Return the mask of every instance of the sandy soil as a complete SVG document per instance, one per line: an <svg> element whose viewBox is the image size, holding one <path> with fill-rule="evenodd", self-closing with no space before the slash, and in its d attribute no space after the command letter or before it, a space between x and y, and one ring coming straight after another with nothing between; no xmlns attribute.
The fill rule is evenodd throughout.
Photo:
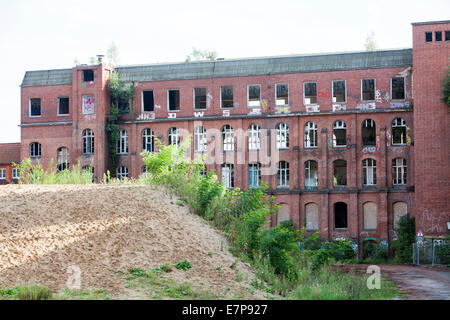
<svg viewBox="0 0 450 320"><path fill-rule="evenodd" d="M11 286L36 281L57 290L65 288L68 280L77 267L81 272L81 289L108 289L124 299L125 283L122 275L114 272L120 270L125 271L134 266L148 270L159 266L166 262L175 263L186 259L194 266L188 271L175 270L166 276L178 282L190 282L195 288L206 289L223 294L229 287L228 298L241 291L243 286L249 287L252 276L247 265L239 262L237 266L247 280L236 282L236 271L230 267L236 259L227 251L228 245L223 236L185 208L177 205L176 198L165 191L148 186L128 185L10 185L0 187L0 282L0 286ZM265 298L262 294L249 295L247 290L247 298ZM222 265L221 272L215 270Z"/></svg>

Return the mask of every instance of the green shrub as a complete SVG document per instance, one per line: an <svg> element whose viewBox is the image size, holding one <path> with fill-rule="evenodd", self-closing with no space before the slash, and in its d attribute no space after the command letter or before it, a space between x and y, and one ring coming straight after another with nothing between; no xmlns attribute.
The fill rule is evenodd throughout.
<svg viewBox="0 0 450 320"><path fill-rule="evenodd" d="M213 171L208 171L207 174L199 179L198 187L197 191L198 213L203 216L204 216L212 200L216 197L223 194L224 188L220 182L218 181L217 177Z"/></svg>
<svg viewBox="0 0 450 320"><path fill-rule="evenodd" d="M38 285L32 285L30 286L23 286L19 287L18 292L18 299L21 300L48 300L52 298L52 293L51 289L47 288L46 286Z"/></svg>
<svg viewBox="0 0 450 320"><path fill-rule="evenodd" d="M175 265L176 269L181 270L188 270L192 268L192 266L190 262L186 260L184 260L179 262Z"/></svg>
<svg viewBox="0 0 450 320"><path fill-rule="evenodd" d="M409 218L406 214L400 218L399 223L399 228L397 231L398 240L392 241L392 247L395 253L395 259L402 263L412 263L412 245L415 241L415 225L414 218Z"/></svg>
<svg viewBox="0 0 450 320"><path fill-rule="evenodd" d="M365 241L363 247L363 259L366 259L373 258L375 254L376 248L376 247L372 241Z"/></svg>

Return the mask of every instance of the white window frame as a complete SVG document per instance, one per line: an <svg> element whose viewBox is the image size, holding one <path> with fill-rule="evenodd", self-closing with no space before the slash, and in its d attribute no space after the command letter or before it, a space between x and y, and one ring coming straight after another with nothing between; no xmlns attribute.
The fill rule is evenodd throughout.
<svg viewBox="0 0 450 320"><path fill-rule="evenodd" d="M407 183L407 166L406 159L404 158L399 157L394 159L394 163L392 167L393 180L392 181L393 185L406 185Z"/></svg>
<svg viewBox="0 0 450 320"><path fill-rule="evenodd" d="M261 127L257 124L251 124L247 130L248 134L248 150L260 150L261 146Z"/></svg>
<svg viewBox="0 0 450 320"><path fill-rule="evenodd" d="M220 87L220 108L225 110L229 110L233 108L234 108L234 86L232 85L223 85L221 86ZM224 87L230 87L232 88L233 98L233 103L232 107L228 108L224 108L222 102L222 88Z"/></svg>
<svg viewBox="0 0 450 320"><path fill-rule="evenodd" d="M277 171L276 181L277 183L277 188L289 188L289 180L290 176L289 167L289 162L285 161L280 161L278 162ZM284 164L284 167L282 167L282 164Z"/></svg>
<svg viewBox="0 0 450 320"><path fill-rule="evenodd" d="M151 153L154 152L154 133L152 129L150 128L144 128L142 131L142 144L143 150L145 150ZM151 146L148 148L149 144ZM148 132L149 130L149 134Z"/></svg>
<svg viewBox="0 0 450 320"><path fill-rule="evenodd" d="M307 148L317 148L318 146L318 138L317 133L318 127L316 123L310 121L306 123L304 129L304 147ZM309 131L313 131L314 141L311 141L311 138L309 134L311 132Z"/></svg>
<svg viewBox="0 0 450 320"><path fill-rule="evenodd" d="M248 166L248 170L249 180L248 178L249 184L249 188L255 188L260 186L261 182L261 164L258 162L254 163L249 163ZM253 173L253 175L256 170L256 185L250 185L250 179L251 173Z"/></svg>
<svg viewBox="0 0 450 320"><path fill-rule="evenodd" d="M230 125L224 125L222 128L221 132L222 136L222 145L223 151L233 151L234 149L234 131L232 126Z"/></svg>
<svg viewBox="0 0 450 320"><path fill-rule="evenodd" d="M66 169L68 169L69 161L69 150L68 148L63 146L64 147L59 147L57 150L57 161L58 169L60 164L66 164Z"/></svg>
<svg viewBox="0 0 450 320"><path fill-rule="evenodd" d="M60 96L56 99L58 100L57 112L57 116L69 116L70 114L70 97L66 96ZM69 99L69 113L65 114L60 113L60 100L61 98L65 98Z"/></svg>
<svg viewBox="0 0 450 320"><path fill-rule="evenodd" d="M398 76L400 77L394 76L396 77L391 77L390 82L390 86L391 100L394 101L405 101L406 99L406 77L404 76ZM393 99L392 93L392 80L395 78L403 78L403 84L404 94L404 98L402 99Z"/></svg>
<svg viewBox="0 0 450 320"><path fill-rule="evenodd" d="M123 129L119 131L119 138L117 142L117 154L122 155L128 154L128 131L124 129Z"/></svg>
<svg viewBox="0 0 450 320"><path fill-rule="evenodd" d="M259 84L250 84L248 85L247 86L247 107L250 108L260 108L261 106L261 96L262 92L261 91L261 85ZM252 104L250 104L249 95L249 88L253 86L258 86L260 90L259 96L259 100L257 101L252 101Z"/></svg>
<svg viewBox="0 0 450 320"><path fill-rule="evenodd" d="M19 179L19 168L12 168L12 179Z"/></svg>
<svg viewBox="0 0 450 320"><path fill-rule="evenodd" d="M6 180L6 168L0 168L0 180Z"/></svg>
<svg viewBox="0 0 450 320"><path fill-rule="evenodd" d="M362 160L362 167L363 173L362 171L363 181L363 185L366 186L375 186L376 184L376 160L371 158L367 158ZM364 172L366 173L364 176Z"/></svg>
<svg viewBox="0 0 450 320"><path fill-rule="evenodd" d="M364 78L362 79L361 80L361 101L364 102L375 102L376 100L376 78ZM374 99L372 100L363 100L364 96L363 95L363 81L365 80L374 80Z"/></svg>
<svg viewBox="0 0 450 320"><path fill-rule="evenodd" d="M167 109L168 113L179 112L181 111L181 90L176 88L172 89L167 89ZM169 94L170 91L179 91L180 102L179 109L177 110L170 110L169 106L170 108L169 101L170 103Z"/></svg>
<svg viewBox="0 0 450 320"><path fill-rule="evenodd" d="M305 188L317 188L318 186L318 165L317 161L313 160L308 160L304 162L305 164L305 179L304 184L305 182ZM317 166L316 171L316 175L315 182L313 185L307 184L307 180L309 182L314 181L313 178L313 176L311 174L311 165L314 161L315 162Z"/></svg>
<svg viewBox="0 0 450 320"><path fill-rule="evenodd" d="M35 141L35 142L30 143L29 148L30 154L30 158L41 158L42 151L42 147L40 143ZM36 150L33 150L36 148L32 147L35 145L33 144L37 144L38 148L37 153L36 155Z"/></svg>
<svg viewBox="0 0 450 320"><path fill-rule="evenodd" d="M221 166L221 170L222 184L225 188L231 189L234 187L234 183L233 172L234 168L233 164L226 163Z"/></svg>
<svg viewBox="0 0 450 320"><path fill-rule="evenodd" d="M345 135L347 139L346 129L346 125L345 121L341 120L336 120L333 125L333 147L339 148L340 147L345 147L347 146L346 141L344 145L337 145L337 139L334 133L334 130L345 130Z"/></svg>
<svg viewBox="0 0 450 320"><path fill-rule="evenodd" d="M308 106L312 105L316 105L318 104L318 86L317 81L309 81L307 82L303 82L303 101L304 105L308 105ZM317 101L314 103L306 103L306 94L305 85L312 83L316 84L316 99Z"/></svg>
<svg viewBox="0 0 450 320"><path fill-rule="evenodd" d="M141 112L144 113L150 113L155 112L155 99L154 90L152 89L150 90L142 90L141 95ZM147 92L150 91L152 92L154 102L153 111L145 111L144 108L144 92Z"/></svg>
<svg viewBox="0 0 450 320"><path fill-rule="evenodd" d="M289 83L279 83L275 84L275 105L278 106L288 106L289 104L290 98ZM279 102L277 95L277 87L283 85L287 86L288 97L287 98L287 103L279 103L278 100Z"/></svg>
<svg viewBox="0 0 450 320"><path fill-rule="evenodd" d="M121 180L128 177L128 167L126 166L119 166L116 171L116 177L120 180Z"/></svg>
<svg viewBox="0 0 450 320"><path fill-rule="evenodd" d="M35 118L42 117L42 98L29 98L29 117L31 118ZM33 99L39 99L40 101L40 115L34 115L36 116L31 115L31 100Z"/></svg>
<svg viewBox="0 0 450 320"><path fill-rule="evenodd" d="M168 131L168 145L176 145L178 148L180 144L180 132L179 128L175 127L171 127ZM175 144L174 142L175 139Z"/></svg>
<svg viewBox="0 0 450 320"><path fill-rule="evenodd" d="M406 133L407 129L406 122L403 118L397 117L399 118L394 118L391 125L392 127L392 145L401 146L406 145L407 143ZM404 143L394 143L394 128L401 128L403 127L405 128L405 132ZM398 121L400 118L400 124L399 121Z"/></svg>
<svg viewBox="0 0 450 320"><path fill-rule="evenodd" d="M277 149L281 150L285 149L289 149L289 128L288 124L282 122L276 125L276 141Z"/></svg>
<svg viewBox="0 0 450 320"><path fill-rule="evenodd" d="M84 129L82 133L82 154L88 155L90 154L94 154L95 148L95 146L94 133L92 129ZM86 151L85 153L84 146L85 144L86 146Z"/></svg>
<svg viewBox="0 0 450 320"><path fill-rule="evenodd" d="M332 103L340 104L344 104L347 103L347 89L346 80L332 80L332 93L331 100L332 98ZM343 102L337 102L333 101L334 97L334 82L344 82L345 89L345 93L344 100Z"/></svg>
<svg viewBox="0 0 450 320"><path fill-rule="evenodd" d="M194 152L206 152L207 147L206 130L203 126L197 126L194 131Z"/></svg>

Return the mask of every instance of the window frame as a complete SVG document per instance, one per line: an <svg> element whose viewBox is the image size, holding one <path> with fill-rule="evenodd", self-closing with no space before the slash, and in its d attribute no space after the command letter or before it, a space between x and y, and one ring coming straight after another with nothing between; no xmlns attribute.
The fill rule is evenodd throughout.
<svg viewBox="0 0 450 320"><path fill-rule="evenodd" d="M261 127L259 124L253 123L248 127L247 131L248 139L248 150L251 151L260 150L261 148Z"/></svg>
<svg viewBox="0 0 450 320"><path fill-rule="evenodd" d="M19 179L19 168L15 167L17 168L12 168L12 180L16 180Z"/></svg>
<svg viewBox="0 0 450 320"><path fill-rule="evenodd" d="M223 85L225 86L220 86L220 108L223 109L228 110L234 108L234 86L232 85ZM232 102L231 107L224 107L223 105L222 88L228 88L226 87L231 87L232 97Z"/></svg>
<svg viewBox="0 0 450 320"><path fill-rule="evenodd" d="M260 187L261 183L261 163L258 162L248 163L248 176L249 188L256 188ZM256 174L256 179L257 181L256 185L250 183L251 181L251 177L255 178L252 174Z"/></svg>
<svg viewBox="0 0 450 320"><path fill-rule="evenodd" d="M119 132L119 137L117 141L117 150L116 150L118 155L124 155L128 154L129 149L128 146L128 131L125 129L121 129Z"/></svg>
<svg viewBox="0 0 450 320"><path fill-rule="evenodd" d="M229 163L225 163L221 165L221 182L224 187L229 189L233 189L234 187L234 165ZM225 186L223 182L224 174L224 168L227 168L229 174L227 178L227 183Z"/></svg>
<svg viewBox="0 0 450 320"><path fill-rule="evenodd" d="M375 102L376 100L376 78L362 78L361 81L361 101L364 102ZM373 96L374 96L373 100L364 100L364 80L373 80L374 82L374 87L373 92L374 92Z"/></svg>
<svg viewBox="0 0 450 320"><path fill-rule="evenodd" d="M151 90L142 90L141 95L141 112L144 113L150 113L155 111L155 100L154 91L153 89ZM153 105L152 110L148 111L145 110L145 106L144 93L147 92L152 92L153 100Z"/></svg>
<svg viewBox="0 0 450 320"><path fill-rule="evenodd" d="M431 32L425 32L425 43L429 43L433 42L433 33ZM427 37L429 35L430 35L430 39L428 42Z"/></svg>
<svg viewBox="0 0 450 320"><path fill-rule="evenodd" d="M176 88L174 89L167 89L167 109L168 113L179 112L181 111L181 90ZM171 110L170 107L170 91L178 91L178 96L179 94L178 101L179 102L178 109L176 110Z"/></svg>
<svg viewBox="0 0 450 320"><path fill-rule="evenodd" d="M88 128L87 128L82 131L82 154L85 155L91 155L95 153L95 135L93 130ZM90 139L90 143L88 143L89 141Z"/></svg>
<svg viewBox="0 0 450 320"><path fill-rule="evenodd" d="M276 146L277 150L288 150L289 148L289 126L286 122L281 122L276 125L275 130L276 128ZM285 139L281 139L282 135L283 131L284 133Z"/></svg>
<svg viewBox="0 0 450 320"><path fill-rule="evenodd" d="M262 95L261 88L261 84L248 84L247 87L247 107L250 108L261 108L262 103L260 102L262 101L261 96ZM259 88L259 96L258 105L251 106L250 103L249 92L250 94L250 87L252 87L253 86L258 86ZM256 101L255 99L254 101Z"/></svg>
<svg viewBox="0 0 450 320"><path fill-rule="evenodd" d="M274 91L275 97L275 106L280 107L287 106L289 105L290 97L289 83L276 83L275 86L275 93ZM278 104L278 93L277 89L279 85L280 86L283 85L287 86L287 103L282 104Z"/></svg>
<svg viewBox="0 0 450 320"><path fill-rule="evenodd" d="M83 69L82 72L82 82L91 82L91 81L93 82L95 78L95 73L93 69ZM85 78L86 72L92 73L92 80L85 80L86 76Z"/></svg>
<svg viewBox="0 0 450 320"><path fill-rule="evenodd" d="M205 127L200 125L200 126L195 127L194 132L194 152L197 152L202 153L207 151L207 131ZM202 130L201 131L201 132L198 131Z"/></svg>
<svg viewBox="0 0 450 320"><path fill-rule="evenodd" d="M289 186L290 178L290 166L288 161L280 160L277 165L276 184L276 188L279 189L289 189L290 185ZM282 167L282 164L284 164L284 167Z"/></svg>
<svg viewBox="0 0 450 320"><path fill-rule="evenodd" d="M363 186L376 186L377 182L376 169L376 159L370 158L366 158L362 160L362 182ZM369 182L369 177L371 177L371 183L367 183ZM369 171L371 171L371 175L369 175Z"/></svg>
<svg viewBox="0 0 450 320"><path fill-rule="evenodd" d="M221 132L222 138L222 151L225 152L230 151L234 151L234 130L232 126L228 124L225 124L222 128ZM225 148L225 146L232 146L229 148ZM231 135L231 139L230 137Z"/></svg>
<svg viewBox="0 0 450 320"><path fill-rule="evenodd" d="M154 137L155 139L154 131L150 128L144 128L141 133L142 141L142 150L144 150L151 153L155 152ZM146 147L149 145L151 146L150 150ZM150 134L147 133L147 130L151 131L150 132Z"/></svg>
<svg viewBox="0 0 450 320"><path fill-rule="evenodd" d="M317 81L309 81L307 82L303 82L303 104L306 106L317 105L318 103L318 85ZM315 84L316 88L316 101L315 103L311 103L307 104L306 101L306 92L305 85L307 84Z"/></svg>
<svg viewBox="0 0 450 320"><path fill-rule="evenodd" d="M6 180L6 168L0 168L0 180Z"/></svg>
<svg viewBox="0 0 450 320"><path fill-rule="evenodd" d="M35 118L42 117L42 99L40 98L29 98L29 117L31 118ZM39 99L39 115L32 115L32 104L31 100L36 100Z"/></svg>
<svg viewBox="0 0 450 320"><path fill-rule="evenodd" d="M207 108L207 96L208 92L207 91L207 87L194 87L193 90L193 109L197 111L198 110L206 110ZM196 89L200 89L198 90L204 89L205 91L205 104L204 108L197 108L196 105L197 100L196 99Z"/></svg>
<svg viewBox="0 0 450 320"><path fill-rule="evenodd" d="M336 120L333 124L332 138L333 140L333 148L342 148L347 147L347 139L346 124L344 120ZM335 134L335 130L345 130L345 144L337 144L337 139ZM343 125L338 126L337 123L339 122L343 124Z"/></svg>
<svg viewBox="0 0 450 320"><path fill-rule="evenodd" d="M319 176L318 173L319 165L318 167L318 162L315 160L309 159L311 160L306 160L304 163L304 185L305 189L309 189L318 188L318 180ZM314 163L315 163L316 167L316 174L315 181L315 185L307 185L307 181L312 181L313 178L311 174L311 164Z"/></svg>
<svg viewBox="0 0 450 320"><path fill-rule="evenodd" d="M29 148L29 152L31 160L32 159L37 159L41 158L42 154L42 147L40 143L36 141L30 143ZM37 152L36 151L34 145L37 145ZM33 149L34 152L32 152ZM37 155L35 154L37 153ZM33 154L34 153L34 156Z"/></svg>
<svg viewBox="0 0 450 320"><path fill-rule="evenodd" d="M404 76L395 76L390 78L390 86L391 100L394 101L405 101L406 99L406 77ZM392 85L393 79L399 79L397 78L402 78L403 80L403 89L404 97L401 99L395 99L393 98L393 94Z"/></svg>
<svg viewBox="0 0 450 320"><path fill-rule="evenodd" d="M343 159L337 159L333 161L333 187L342 188L346 187L348 184L348 168L347 161ZM341 169L344 167L345 167L345 183L341 184L339 184L338 172L336 171L340 168ZM345 165L345 166L338 166L340 167L335 166L339 163L341 163Z"/></svg>
<svg viewBox="0 0 450 320"><path fill-rule="evenodd" d="M443 35L442 31L438 30L436 31L435 32L435 42L442 42L443 40ZM438 33L440 36L440 40L438 40Z"/></svg>
<svg viewBox="0 0 450 320"><path fill-rule="evenodd" d="M123 180L123 178L128 178L129 176L129 171L127 166L118 166L116 170L116 176L119 180ZM123 170L124 169L126 170Z"/></svg>
<svg viewBox="0 0 450 320"><path fill-rule="evenodd" d="M316 123L311 121L309 121L305 124L304 129L304 140L303 138L304 148L307 149L313 149L318 148L318 137L317 130L318 132L318 127ZM314 145L310 145L313 144L310 142L308 147L307 145L307 141L306 137L308 136L310 140L311 139L309 133L312 130L314 133ZM308 127L307 129L308 124L312 124L315 126L312 128ZM308 135L307 133L308 131Z"/></svg>
<svg viewBox="0 0 450 320"><path fill-rule="evenodd" d="M373 119L369 118L365 119L364 119L361 126L361 131L362 147L376 147L376 123ZM364 138L363 131L364 125L369 119L373 124L374 136L374 144L366 144L364 143ZM365 140L368 140L367 137Z"/></svg>
<svg viewBox="0 0 450 320"><path fill-rule="evenodd" d="M346 80L332 80L332 97L331 95L332 103L335 104L346 104L347 102L347 91ZM334 83L337 82L343 82L344 84L344 101L338 101L334 102L333 100L334 96Z"/></svg>
<svg viewBox="0 0 450 320"><path fill-rule="evenodd" d="M401 157L397 157L397 158L392 159L392 185L395 186L403 186L407 185L407 163L406 159ZM402 160L402 161L401 165L398 165L398 161L396 160ZM398 183L399 180L401 180L401 183Z"/></svg>
<svg viewBox="0 0 450 320"><path fill-rule="evenodd" d="M180 132L179 128L175 127L172 127L168 129L168 142L167 140L168 145L175 145L178 147L180 146L181 140ZM173 139L176 138L176 143L173 143ZM174 129L176 130L171 130Z"/></svg>
<svg viewBox="0 0 450 320"><path fill-rule="evenodd" d="M66 96L58 96L57 99L58 103L57 112L57 116L69 116L70 114L70 97ZM60 100L61 98L68 99L68 113L60 113Z"/></svg>

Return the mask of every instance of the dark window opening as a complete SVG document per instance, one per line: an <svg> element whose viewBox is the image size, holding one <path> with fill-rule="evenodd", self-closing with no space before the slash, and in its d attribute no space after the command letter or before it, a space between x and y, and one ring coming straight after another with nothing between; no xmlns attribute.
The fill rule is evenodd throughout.
<svg viewBox="0 0 450 320"><path fill-rule="evenodd" d="M248 98L249 102L260 102L260 85L250 85L248 88Z"/></svg>
<svg viewBox="0 0 450 320"><path fill-rule="evenodd" d="M88 81L94 81L94 70L83 70L83 81L87 82Z"/></svg>
<svg viewBox="0 0 450 320"><path fill-rule="evenodd" d="M334 181L333 185L336 186L344 186L347 184L347 180L346 161L344 160L337 160L333 162L334 170Z"/></svg>
<svg viewBox="0 0 450 320"><path fill-rule="evenodd" d="M154 96L153 91L143 91L143 111L146 112L150 112L154 111Z"/></svg>
<svg viewBox="0 0 450 320"><path fill-rule="evenodd" d="M346 97L345 92L346 91L345 86L345 81L333 81L333 102L344 102L346 101Z"/></svg>
<svg viewBox="0 0 450 320"><path fill-rule="evenodd" d="M405 99L405 84L404 79L403 77L399 77L397 78L393 78L391 79L392 93L392 99L395 100L401 100Z"/></svg>
<svg viewBox="0 0 450 320"><path fill-rule="evenodd" d="M403 118L397 118L393 120L392 125L392 143L395 145L402 145L406 144L407 141L406 136L406 124Z"/></svg>
<svg viewBox="0 0 450 320"><path fill-rule="evenodd" d="M276 105L288 105L289 103L289 88L287 84L277 84L276 87Z"/></svg>
<svg viewBox="0 0 450 320"><path fill-rule="evenodd" d="M445 41L450 41L450 31L445 31Z"/></svg>
<svg viewBox="0 0 450 320"><path fill-rule="evenodd" d="M374 101L375 99L375 79L363 79L363 87L362 91L363 95L363 101Z"/></svg>
<svg viewBox="0 0 450 320"><path fill-rule="evenodd" d="M37 142L34 142L30 144L30 158L40 158L41 156L41 144Z"/></svg>
<svg viewBox="0 0 450 320"><path fill-rule="evenodd" d="M118 108L121 113L128 113L129 111L129 99L126 97L119 96L118 101Z"/></svg>
<svg viewBox="0 0 450 320"><path fill-rule="evenodd" d="M435 41L442 41L442 31L436 31L435 34Z"/></svg>
<svg viewBox="0 0 450 320"><path fill-rule="evenodd" d="M221 87L221 98L222 108L232 108L233 106L234 101L233 100L233 87L231 86L225 86Z"/></svg>
<svg viewBox="0 0 450 320"><path fill-rule="evenodd" d="M317 85L314 81L313 83L304 83L304 93L305 101L304 103L308 105L309 104L316 104L317 102Z"/></svg>
<svg viewBox="0 0 450 320"><path fill-rule="evenodd" d="M30 100L30 116L40 116L41 114L41 99L39 98L33 98L31 99Z"/></svg>
<svg viewBox="0 0 450 320"><path fill-rule="evenodd" d="M342 202L338 202L334 204L334 225L335 229L348 228L347 213L347 204Z"/></svg>
<svg viewBox="0 0 450 320"><path fill-rule="evenodd" d="M428 42L432 42L432 32L425 32L425 41Z"/></svg>
<svg viewBox="0 0 450 320"><path fill-rule="evenodd" d="M61 115L65 115L69 114L69 98L67 97L61 97L57 99L59 100L58 107L58 114Z"/></svg>
<svg viewBox="0 0 450 320"><path fill-rule="evenodd" d="M194 88L194 109L206 109L207 103L207 95L206 88Z"/></svg>
<svg viewBox="0 0 450 320"><path fill-rule="evenodd" d="M169 90L169 111L175 111L180 110L180 94L179 90Z"/></svg>
<svg viewBox="0 0 450 320"><path fill-rule="evenodd" d="M375 123L372 119L367 119L363 121L362 130L362 143L364 147L367 146L375 146L376 144L376 134Z"/></svg>
<svg viewBox="0 0 450 320"><path fill-rule="evenodd" d="M333 138L334 146L346 146L346 129L334 129L333 134Z"/></svg>

